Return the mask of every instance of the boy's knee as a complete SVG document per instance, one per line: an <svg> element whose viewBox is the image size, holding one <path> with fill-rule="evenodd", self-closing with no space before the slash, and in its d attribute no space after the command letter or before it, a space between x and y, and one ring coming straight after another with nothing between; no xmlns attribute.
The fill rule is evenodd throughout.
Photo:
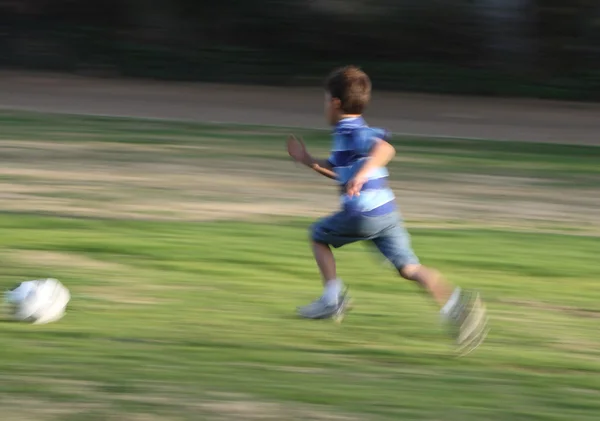
<svg viewBox="0 0 600 421"><path fill-rule="evenodd" d="M418 273L422 266L419 264L415 264L409 263L411 264L405 264L399 267L398 266L399 275L408 280L414 280L417 276Z"/></svg>
<svg viewBox="0 0 600 421"><path fill-rule="evenodd" d="M410 279L418 272L421 267L420 261L419 260L410 249L406 249L398 253L383 253L391 264L396 268L401 276L406 279Z"/></svg>

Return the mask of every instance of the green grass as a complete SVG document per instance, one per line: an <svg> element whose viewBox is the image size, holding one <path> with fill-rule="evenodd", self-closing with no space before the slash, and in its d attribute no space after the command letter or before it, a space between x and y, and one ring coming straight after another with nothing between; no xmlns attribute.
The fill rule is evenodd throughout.
<svg viewBox="0 0 600 421"><path fill-rule="evenodd" d="M1 324L0 371L5 379L0 390L4 400L19 402L81 403L81 412L69 414L69 421L119 413L118 419L133 419L134 414L158 414L165 419L267 419L271 411L286 419L325 419L329 411L363 420L431 420L596 419L599 403L600 343L597 333L600 297L598 255L600 251L598 238L485 230L413 230L415 248L427 263L434 265L465 286L480 288L489 302L493 329L485 346L469 358L456 361L431 304L414 286L401 281L358 244L338 253L341 275L351 284L358 306L341 327L328 322L307 322L293 317L293 308L318 294L318 279L305 242L306 220L275 224L231 222L213 223L171 223L106 221L7 215L0 217L1 280L5 286L26 277L55 276L73 289L72 311L59 324L37 327L8 323ZM234 405L249 407L234 418ZM37 419L64 419L39 412Z"/></svg>
<svg viewBox="0 0 600 421"><path fill-rule="evenodd" d="M318 275L306 241L309 219L267 215L258 221L238 220L199 223L182 217L180 222L159 221L159 214L210 201L230 208L271 199L302 200L290 194L290 185L322 200L314 178L288 166L282 141L287 129L61 116L0 112L0 136L5 164L0 170L0 182L8 194L0 205L0 287L7 288L19 280L53 276L64 282L73 293L70 311L61 322L42 327L0 322L0 420L72 421L323 420L347 421L426 420L431 421L596 420L600 409L600 338L597 331L600 318L600 239L593 219L576 220L591 213L600 188L600 148L468 140L395 138L400 157L392 167L392 178L460 202L465 198L449 187L470 187L476 201L539 200L539 209L561 200L573 210L571 225L540 216L535 222L512 219L507 229L489 229L467 212L455 220L425 220L433 228L411 223L414 246L424 262L441 270L456 284L481 289L490 308L492 331L484 346L467 359L453 360L451 344L440 325L435 306L413 285L401 280L367 248L356 244L337 252L340 274L351 287L357 306L342 325L298 320L293 308L316 297L320 291ZM298 130L316 154L326 155L330 140L325 131ZM148 203L156 208L149 222L126 219L115 210L130 211L130 204ZM467 184L489 176L505 190L493 191L494 184ZM48 200L57 200L61 207L47 207ZM101 217L92 212L97 208L106 210ZM142 210L131 217L146 217Z"/></svg>
<svg viewBox="0 0 600 421"><path fill-rule="evenodd" d="M0 111L0 124L3 138L15 140L34 140L46 142L99 142L153 145L188 146L210 145L210 150L184 150L180 155L213 158L232 156L243 158L268 158L280 160L284 155L282 149L282 139L291 131L303 136L307 143L314 151L326 154L330 145L330 137L327 131L235 125L222 125L114 118L71 116L58 116ZM588 146L481 140L451 139L432 139L396 137L392 140L399 150L399 159L393 167L394 171L404 171L416 168L435 172L448 173L458 170L474 173L491 173L517 176L526 175L573 179L589 177L600 177L600 147ZM412 157L409 162L402 160L403 156ZM114 152L113 159L119 159L119 154Z"/></svg>

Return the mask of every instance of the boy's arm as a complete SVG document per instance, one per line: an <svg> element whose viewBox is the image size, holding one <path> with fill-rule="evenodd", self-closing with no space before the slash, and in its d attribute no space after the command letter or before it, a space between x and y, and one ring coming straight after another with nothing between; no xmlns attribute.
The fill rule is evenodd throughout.
<svg viewBox="0 0 600 421"><path fill-rule="evenodd" d="M309 155L308 154L307 160L304 164L318 173L324 176L335 180L337 177L336 173L333 171L333 167L328 160L316 159Z"/></svg>
<svg viewBox="0 0 600 421"><path fill-rule="evenodd" d="M333 170L333 165L327 160L322 160L314 158L308 153L304 144L301 139L299 139L292 135L288 136L287 146L288 152L294 161L298 162L312 169L318 173L332 179L336 179L338 177Z"/></svg>
<svg viewBox="0 0 600 421"><path fill-rule="evenodd" d="M347 185L347 192L350 197L359 195L363 185L367 180L368 174L373 170L377 168L386 166L391 161L395 155L395 149L391 144L386 141L378 138L372 149L366 162Z"/></svg>

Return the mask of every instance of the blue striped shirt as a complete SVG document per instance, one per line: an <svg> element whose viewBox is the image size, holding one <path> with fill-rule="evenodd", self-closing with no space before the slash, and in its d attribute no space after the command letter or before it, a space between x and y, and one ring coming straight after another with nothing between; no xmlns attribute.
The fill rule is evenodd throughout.
<svg viewBox="0 0 600 421"><path fill-rule="evenodd" d="M369 127L362 117L342 119L335 127L333 133L333 147L328 160L337 175L341 191L341 206L346 211L371 216L380 216L396 211L395 197L388 185L388 170L384 167L374 169L368 176L368 180L362 188L360 195L350 198L345 191L345 186L365 163L373 147L379 139L388 140L390 136L387 130Z"/></svg>

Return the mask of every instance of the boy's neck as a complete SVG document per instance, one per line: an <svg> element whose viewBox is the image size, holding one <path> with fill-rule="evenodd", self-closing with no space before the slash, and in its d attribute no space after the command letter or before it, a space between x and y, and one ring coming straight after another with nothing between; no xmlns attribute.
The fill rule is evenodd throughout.
<svg viewBox="0 0 600 421"><path fill-rule="evenodd" d="M346 119L352 119L362 117L362 115L360 114L341 114L339 120L337 121L340 121Z"/></svg>
<svg viewBox="0 0 600 421"><path fill-rule="evenodd" d="M342 121L348 119L353 119L362 117L362 114L341 114L337 119L336 123L335 121L335 125L336 125Z"/></svg>

